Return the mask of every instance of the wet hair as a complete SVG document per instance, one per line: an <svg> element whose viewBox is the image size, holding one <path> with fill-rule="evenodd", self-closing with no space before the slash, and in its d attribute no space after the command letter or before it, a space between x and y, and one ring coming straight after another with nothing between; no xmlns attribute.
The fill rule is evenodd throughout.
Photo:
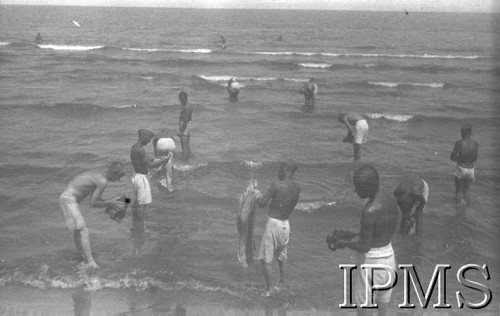
<svg viewBox="0 0 500 316"><path fill-rule="evenodd" d="M188 100L188 96L186 92L185 91L181 91L178 96L179 98L179 100L186 100L186 101Z"/></svg>
<svg viewBox="0 0 500 316"><path fill-rule="evenodd" d="M354 172L353 181L355 185L366 187L377 187L379 184L379 175L377 171L373 166L369 165L365 165L359 168Z"/></svg>
<svg viewBox="0 0 500 316"><path fill-rule="evenodd" d="M472 125L469 123L465 123L467 124L462 125L461 130L462 137L469 136L472 134Z"/></svg>
<svg viewBox="0 0 500 316"><path fill-rule="evenodd" d="M338 121L341 122L342 122L342 120L348 115L345 113L340 113L337 118L338 118Z"/></svg>
<svg viewBox="0 0 500 316"><path fill-rule="evenodd" d="M121 171L123 171L124 167L124 166L121 162L115 161L110 164L109 168L108 168L111 173L115 174Z"/></svg>

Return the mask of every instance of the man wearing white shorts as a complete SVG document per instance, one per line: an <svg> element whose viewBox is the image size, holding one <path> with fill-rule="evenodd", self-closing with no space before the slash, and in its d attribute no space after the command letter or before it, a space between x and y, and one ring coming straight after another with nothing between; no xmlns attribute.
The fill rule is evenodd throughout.
<svg viewBox="0 0 500 316"><path fill-rule="evenodd" d="M450 155L450 159L458 164L457 165L455 175L456 201L456 205L469 204L470 200L469 195L470 186L475 180L474 164L477 160L478 156L479 143L471 138L472 132L472 126L469 124L465 124L461 129L461 134L462 138L460 140L456 141L453 149Z"/></svg>
<svg viewBox="0 0 500 316"><path fill-rule="evenodd" d="M338 240L335 248L342 248L347 247L357 252L357 266L359 273L355 275L354 290L354 297L357 307L364 306L373 306L373 303L377 303L379 310L379 315L386 315L391 296L391 289L376 291L374 289L390 285L390 277L394 282L396 265L391 240L397 228L398 207L392 194L379 185L379 176L377 171L373 166L365 165L356 170L353 177L355 191L360 198L368 200L361 214L359 240ZM372 276L367 269L361 269L361 264L375 264L384 265L386 269L373 269L373 279L369 280ZM367 289L368 284L368 294L374 293L374 300L370 297L366 297ZM363 313L364 309L360 308L358 312Z"/></svg>
<svg viewBox="0 0 500 316"><path fill-rule="evenodd" d="M423 213L429 197L429 187L426 181L418 177L406 177L397 187L394 192L397 202L402 214L402 217L400 227L400 235L405 236L416 234L418 238L422 237L423 225Z"/></svg>
<svg viewBox="0 0 500 316"><path fill-rule="evenodd" d="M364 144L366 142L369 130L368 124L365 118L361 114L355 113L343 113L338 116L339 122L344 124L347 128L349 134L343 140L342 142L353 143L353 155L354 161L359 161L361 158L361 144Z"/></svg>
<svg viewBox="0 0 500 316"><path fill-rule="evenodd" d="M119 181L124 174L123 169L123 164L114 161L109 167L105 173L101 173L85 172L75 177L68 185L60 197L59 201L67 227L73 232L75 245L79 253L83 258L87 267L94 268L98 267L93 258L89 240L89 231L81 212L79 204L88 196L90 196L90 206L94 208L104 208L111 207L120 208L124 207L123 202L120 202L115 199L105 200L101 197L109 181L114 182Z"/></svg>
<svg viewBox="0 0 500 316"><path fill-rule="evenodd" d="M257 202L260 207L264 207L269 201L271 201L266 225L259 250L258 259L261 260L263 272L266 283L266 290L262 295L266 297L279 290L278 286L273 286L272 277L272 263L273 259L277 259L280 272L279 286L284 286L285 272L285 263L287 259L287 246L289 241L290 227L288 219L297 204L300 192L300 186L291 179L297 167L293 161L290 162L281 164L278 175L279 181L273 182L265 194L257 198Z"/></svg>
<svg viewBox="0 0 500 316"><path fill-rule="evenodd" d="M134 193L134 201L132 205L132 212L133 232L140 233L144 232L144 219L147 205L151 204L152 198L150 183L147 175L150 168L160 165L168 159L167 157L154 158L147 155L144 148L151 140L154 136L154 133L145 129L140 129L138 132L138 141L131 147L131 160L135 173L132 178L133 189Z"/></svg>

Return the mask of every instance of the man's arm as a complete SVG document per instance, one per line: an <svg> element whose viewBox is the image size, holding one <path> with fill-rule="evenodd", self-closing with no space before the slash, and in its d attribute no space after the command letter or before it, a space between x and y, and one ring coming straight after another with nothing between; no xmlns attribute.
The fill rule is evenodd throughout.
<svg viewBox="0 0 500 316"><path fill-rule="evenodd" d="M139 158L145 162L149 168L153 168L159 165L160 165L166 160L165 157L153 158L155 157L148 156L146 155L146 151L144 150L142 150L139 155Z"/></svg>
<svg viewBox="0 0 500 316"><path fill-rule="evenodd" d="M478 158L478 150L479 144L476 142L474 142L474 146L472 158L474 163L475 162L476 162Z"/></svg>
<svg viewBox="0 0 500 316"><path fill-rule="evenodd" d="M341 240L337 242L337 247L342 248L347 247L358 252L364 253L368 252L371 247L372 240L373 236L373 232L374 220L376 215L374 214L373 210L368 210L362 213L361 224L361 228L359 233L360 237L358 241L353 241Z"/></svg>
<svg viewBox="0 0 500 316"><path fill-rule="evenodd" d="M93 192L90 199L90 206L94 208L102 208L110 206L114 206L118 203L121 203L114 200L110 200L106 201L102 198L102 195L107 185L107 180L101 177L100 177L94 181L96 181L96 188Z"/></svg>
<svg viewBox="0 0 500 316"><path fill-rule="evenodd" d="M458 161L457 160L460 154L461 142L462 141L456 141L453 149L450 155L450 160L454 161Z"/></svg>
<svg viewBox="0 0 500 316"><path fill-rule="evenodd" d="M256 200L258 204L261 208L265 206L270 200L273 196L276 191L276 187L275 182L273 182L265 194L257 198L257 200Z"/></svg>

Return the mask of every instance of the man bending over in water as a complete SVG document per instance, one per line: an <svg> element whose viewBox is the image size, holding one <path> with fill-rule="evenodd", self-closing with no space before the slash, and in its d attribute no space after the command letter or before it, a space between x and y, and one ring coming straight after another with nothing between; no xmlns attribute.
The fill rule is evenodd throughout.
<svg viewBox="0 0 500 316"><path fill-rule="evenodd" d="M475 140L471 139L472 131L472 126L469 124L465 124L461 129L462 139L457 141L456 142L450 156L450 159L457 162L457 165L455 175L456 199L456 204L459 205L470 202L469 197L469 190L472 183L475 179L474 163L475 163L478 157L478 149L479 145Z"/></svg>
<svg viewBox="0 0 500 316"><path fill-rule="evenodd" d="M361 160L361 144L365 143L368 135L369 127L367 122L365 118L361 114L355 113L343 113L338 116L339 122L344 124L348 130L348 135L343 140L344 143L353 143L353 157L355 162Z"/></svg>
<svg viewBox="0 0 500 316"><path fill-rule="evenodd" d="M292 177L297 167L293 161L281 164L278 175L280 181L273 182L265 194L257 199L258 206L263 207L271 200L269 209L267 222L260 246L258 257L262 262L263 273L266 283L266 291L263 296L270 296L273 290L280 290L272 285L272 262L275 257L278 262L280 273L279 285L284 285L285 273L285 263L287 259L287 247L289 240L290 228L288 218L293 211L297 203L300 192L300 186L293 181Z"/></svg>
<svg viewBox="0 0 500 316"><path fill-rule="evenodd" d="M304 86L299 89L299 93L303 94L305 98L305 103L303 108L303 112L307 113L311 113L314 111L315 101L315 96L317 95L318 91L318 87L316 83L314 78L310 78L308 82L303 85Z"/></svg>
<svg viewBox="0 0 500 316"><path fill-rule="evenodd" d="M400 226L400 235L407 236L411 234L415 234L420 238L422 237L423 225L423 213L429 197L429 187L426 181L418 177L406 177L398 186L394 191L394 195L397 199L397 203L401 211L402 215Z"/></svg>
<svg viewBox="0 0 500 316"><path fill-rule="evenodd" d="M82 256L87 267L94 268L98 267L92 255L89 239L89 232L79 207L80 202L90 195L90 206L94 208L104 208L108 207L123 208L124 204L115 199L103 200L101 196L106 188L109 181L114 182L119 181L124 174L123 169L123 164L119 162L113 162L109 167L105 173L98 173L86 172L76 176L68 185L60 197L59 201L65 220L67 227L73 232L74 240L77 250Z"/></svg>
<svg viewBox="0 0 500 316"><path fill-rule="evenodd" d="M380 269L373 269L373 281L370 275L368 280L364 269L358 269L354 279L354 300L358 307L358 312L362 313L367 311L359 306L368 302L368 306L373 306L372 297L366 297L366 290L365 286L375 285L384 286L389 280L389 273L392 273L392 280L395 281L395 261L394 252L391 244L391 240L396 230L398 215L398 207L392 195L379 186L379 176L377 171L373 166L365 165L356 170L353 177L354 186L357 194L361 199L369 199L361 213L361 225L359 235L359 240L341 240L336 243L337 248L348 247L357 252L357 266L358 268L363 264L383 264L392 268L391 272ZM379 315L385 315L387 312L387 305L390 301L392 289L383 291L374 291L374 296L379 306Z"/></svg>

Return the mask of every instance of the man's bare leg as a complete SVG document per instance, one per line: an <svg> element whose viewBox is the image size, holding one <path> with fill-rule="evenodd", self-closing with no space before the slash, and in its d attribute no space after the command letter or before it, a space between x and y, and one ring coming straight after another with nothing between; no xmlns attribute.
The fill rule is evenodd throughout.
<svg viewBox="0 0 500 316"><path fill-rule="evenodd" d="M98 267L94 260L92 255L91 250L89 239L89 231L88 229L85 225L84 227L76 231L79 231L79 238L83 252L84 257L87 264L87 267L92 268L98 268Z"/></svg>
<svg viewBox="0 0 500 316"><path fill-rule="evenodd" d="M272 288L272 267L271 263L266 263L263 259L262 262L262 267L263 273L266 283L266 292L262 295L266 296L269 296Z"/></svg>
<svg viewBox="0 0 500 316"><path fill-rule="evenodd" d="M281 288L285 285L285 270L286 262L281 260L278 260L278 263L280 272L280 276L278 284L278 287Z"/></svg>

